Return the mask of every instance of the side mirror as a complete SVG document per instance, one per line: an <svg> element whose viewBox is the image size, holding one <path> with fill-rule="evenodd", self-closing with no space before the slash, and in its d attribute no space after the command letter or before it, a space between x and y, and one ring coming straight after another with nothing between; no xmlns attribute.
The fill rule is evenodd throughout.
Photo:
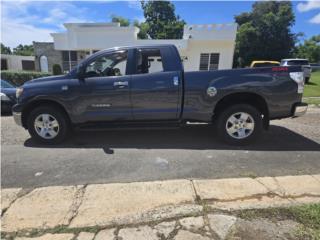
<svg viewBox="0 0 320 240"><path fill-rule="evenodd" d="M85 68L83 64L80 64L77 68L77 76L79 80L84 80L85 76Z"/></svg>

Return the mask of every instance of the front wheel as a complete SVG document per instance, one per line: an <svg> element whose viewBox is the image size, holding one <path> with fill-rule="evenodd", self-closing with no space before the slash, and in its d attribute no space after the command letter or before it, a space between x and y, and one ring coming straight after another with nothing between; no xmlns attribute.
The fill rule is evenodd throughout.
<svg viewBox="0 0 320 240"><path fill-rule="evenodd" d="M250 105L246 104L238 104L229 107L223 111L219 113L217 124L217 129L219 137L224 141L229 144L238 145L244 145L248 144L252 142L261 134L263 127L262 116L261 112L254 107Z"/></svg>
<svg viewBox="0 0 320 240"><path fill-rule="evenodd" d="M54 107L48 106L43 106L35 109L31 112L27 120L28 130L33 139L39 142L50 144L55 144L59 143L65 139L68 133L69 126L67 118L64 113L60 110Z"/></svg>

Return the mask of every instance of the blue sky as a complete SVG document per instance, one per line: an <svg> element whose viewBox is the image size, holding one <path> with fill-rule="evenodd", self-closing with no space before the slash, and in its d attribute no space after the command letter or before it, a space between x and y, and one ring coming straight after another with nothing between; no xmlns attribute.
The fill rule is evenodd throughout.
<svg viewBox="0 0 320 240"><path fill-rule="evenodd" d="M18 43L29 44L33 41L52 41L50 34L51 32L64 32L63 22L109 22L112 14L123 16L133 21L135 19L142 21L144 18L139 2L133 1L101 1L97 2L91 1L30 1L26 0L14 1L1 1L1 42L14 48ZM250 10L253 2L249 1L174 1L176 12L189 24L228 23L234 21L234 15ZM306 1L293 1L293 7L296 17L296 23L292 30L295 32L304 32L307 39L314 34L320 34L320 0L310 0Z"/></svg>

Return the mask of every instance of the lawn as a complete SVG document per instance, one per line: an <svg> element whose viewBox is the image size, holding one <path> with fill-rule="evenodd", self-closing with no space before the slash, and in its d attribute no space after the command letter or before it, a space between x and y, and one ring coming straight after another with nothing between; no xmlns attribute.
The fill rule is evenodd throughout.
<svg viewBox="0 0 320 240"><path fill-rule="evenodd" d="M261 218L266 218L274 221L275 222L282 220L287 220L291 219L301 224L295 233L297 239L320 240L320 204L304 204L306 205L295 206L284 208L274 208L262 209L256 210L258 209L241 210L237 212L238 217L250 220L250 219Z"/></svg>
<svg viewBox="0 0 320 240"><path fill-rule="evenodd" d="M305 85L303 97L320 97L320 71L317 71L312 73L311 78L308 84Z"/></svg>

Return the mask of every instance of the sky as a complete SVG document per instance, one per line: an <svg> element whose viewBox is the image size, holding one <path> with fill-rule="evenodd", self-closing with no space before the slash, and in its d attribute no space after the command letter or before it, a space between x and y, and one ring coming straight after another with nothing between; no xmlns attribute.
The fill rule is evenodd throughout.
<svg viewBox="0 0 320 240"><path fill-rule="evenodd" d="M112 14L125 17L132 21L136 19L140 21L144 21L143 12L138 1L133 1L75 1L35 1L23 0L17 1L1 0L1 42L10 47L15 47L19 44L30 44L34 41L53 41L49 33L58 32L64 32L65 30L63 23L70 22L110 22ZM229 23L234 21L234 16L243 12L250 11L253 3L252 1L173 1L176 9L176 13L189 24ZM292 29L294 33L302 32L306 35L300 39L302 41L312 36L320 33L320 0L308 0L304 1L292 1L293 8L296 18L296 22Z"/></svg>

